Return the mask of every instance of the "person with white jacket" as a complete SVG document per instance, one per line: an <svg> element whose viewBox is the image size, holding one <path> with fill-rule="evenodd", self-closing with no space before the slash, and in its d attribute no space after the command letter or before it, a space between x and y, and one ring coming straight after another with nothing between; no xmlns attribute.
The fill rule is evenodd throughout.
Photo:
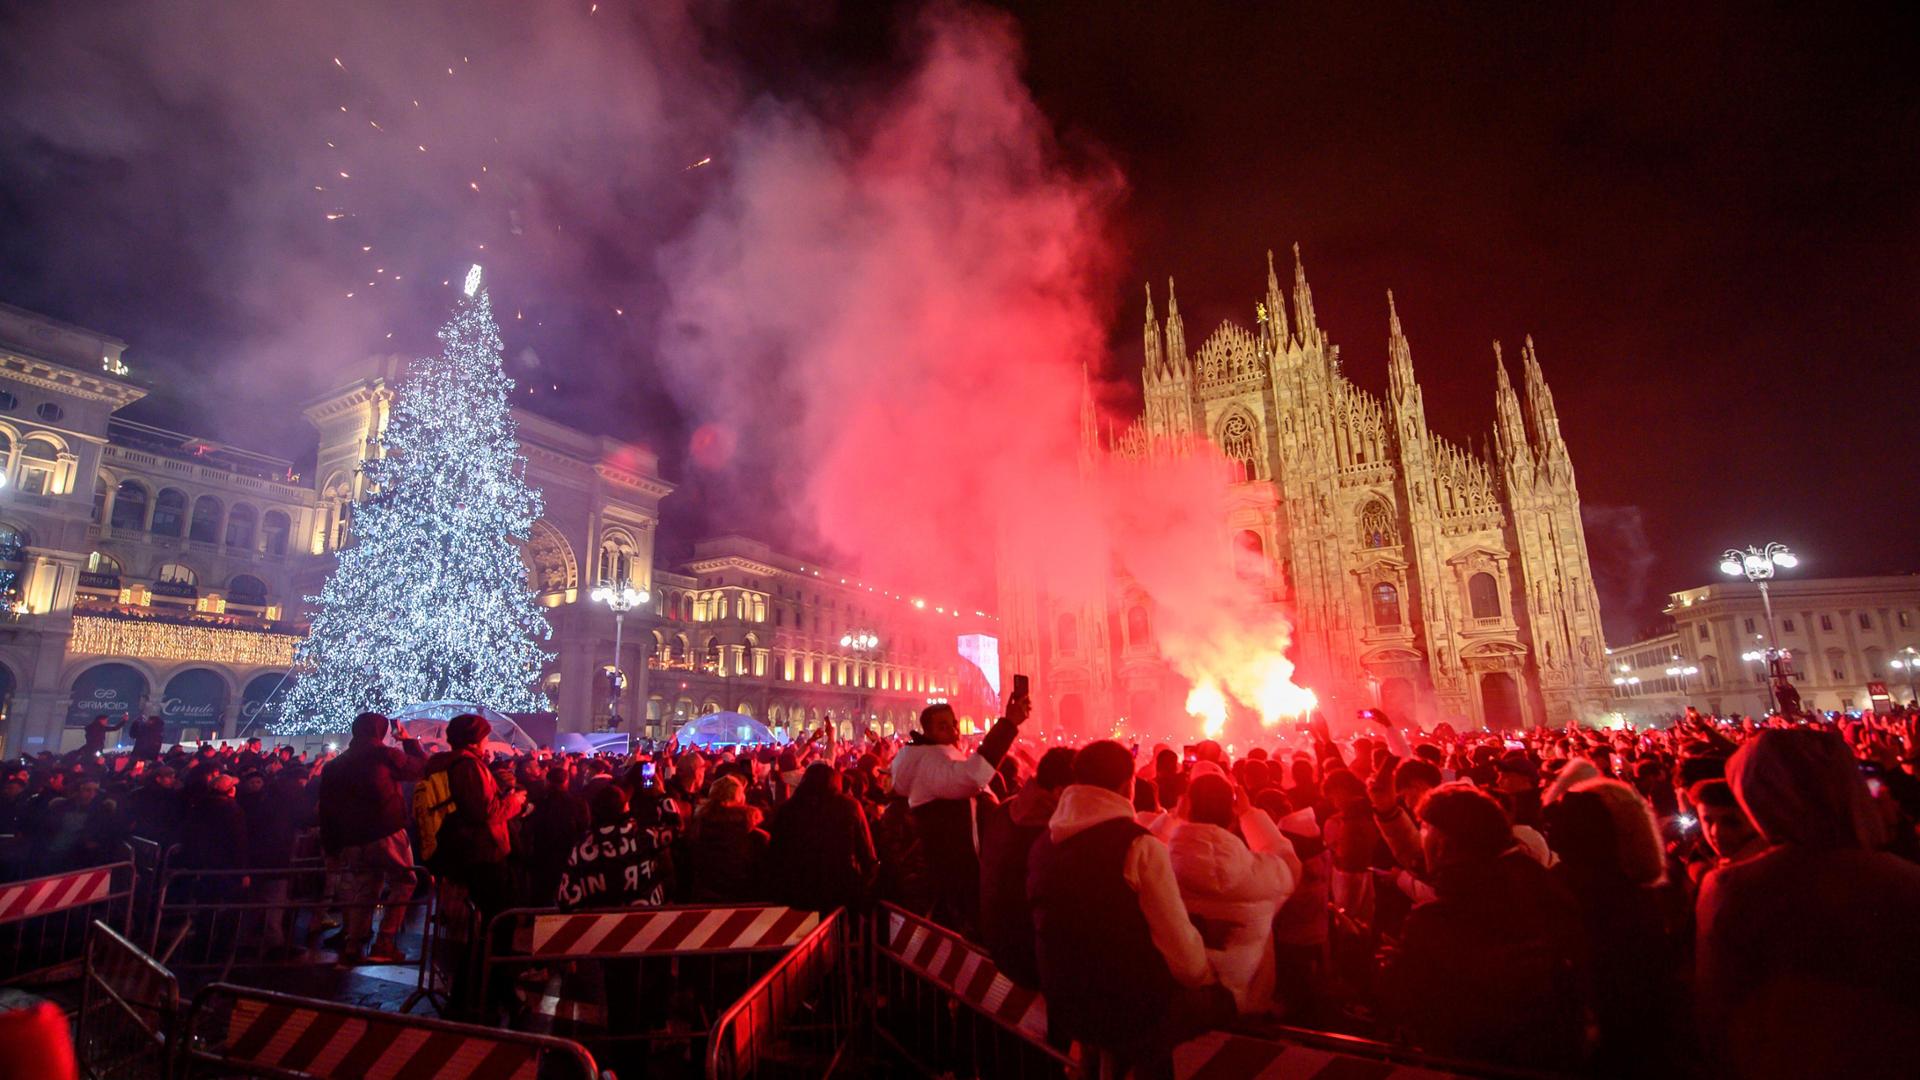
<svg viewBox="0 0 1920 1080"><path fill-rule="evenodd" d="M1245 792L1220 775L1195 778L1187 792L1184 819L1170 832L1169 853L1182 900L1205 941L1208 960L1219 982L1231 992L1242 1015L1264 1013L1272 1006L1275 977L1275 958L1272 929L1275 914L1293 891L1301 877L1301 862L1294 848L1264 811L1251 805ZM1241 836L1231 830L1238 822Z"/></svg>

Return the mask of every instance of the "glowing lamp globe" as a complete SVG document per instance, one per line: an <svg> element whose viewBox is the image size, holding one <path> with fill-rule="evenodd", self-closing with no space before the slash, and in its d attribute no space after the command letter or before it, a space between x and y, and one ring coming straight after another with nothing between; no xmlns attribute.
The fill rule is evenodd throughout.
<svg viewBox="0 0 1920 1080"><path fill-rule="evenodd" d="M1773 554L1773 562L1779 566L1785 568L1794 568L1797 564L1797 557L1789 551L1781 551Z"/></svg>
<svg viewBox="0 0 1920 1080"><path fill-rule="evenodd" d="M1741 564L1730 558L1723 561L1720 565L1721 570L1728 575L1733 576L1740 576L1743 572Z"/></svg>

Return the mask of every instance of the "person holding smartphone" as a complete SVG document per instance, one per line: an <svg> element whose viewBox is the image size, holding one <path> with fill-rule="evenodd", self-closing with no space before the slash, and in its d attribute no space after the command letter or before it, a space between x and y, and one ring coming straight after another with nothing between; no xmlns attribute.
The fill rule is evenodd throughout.
<svg viewBox="0 0 1920 1080"><path fill-rule="evenodd" d="M893 791L905 799L925 852L934 902L932 918L969 936L976 930L979 906L978 824L975 800L986 791L1031 709L1026 676L1017 674L1005 715L996 721L975 752L967 754L959 747L960 723L950 704L930 704L919 716L919 730L892 761Z"/></svg>

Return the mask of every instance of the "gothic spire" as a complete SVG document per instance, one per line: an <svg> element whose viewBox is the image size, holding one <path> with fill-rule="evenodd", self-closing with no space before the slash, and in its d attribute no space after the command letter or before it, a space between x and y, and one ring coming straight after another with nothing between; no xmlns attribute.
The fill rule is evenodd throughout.
<svg viewBox="0 0 1920 1080"><path fill-rule="evenodd" d="M1525 337L1522 356L1526 411L1536 443L1537 450L1542 457L1557 459L1566 457L1566 448L1560 433L1553 397L1539 365L1533 341L1530 334Z"/></svg>
<svg viewBox="0 0 1920 1080"><path fill-rule="evenodd" d="M1388 368L1390 396L1395 399L1403 397L1414 385L1414 376L1412 367L1409 342L1405 335L1395 302L1392 290L1388 288L1387 295L1389 310L1389 361Z"/></svg>
<svg viewBox="0 0 1920 1080"><path fill-rule="evenodd" d="M1310 288L1307 282L1301 255L1300 246L1297 242L1292 247L1295 264L1295 276L1293 292L1294 314L1294 323L1303 342L1310 346L1318 343L1319 337L1317 322L1313 307Z"/></svg>
<svg viewBox="0 0 1920 1080"><path fill-rule="evenodd" d="M1082 460L1089 463L1097 457L1099 442L1099 416L1091 380L1090 367L1083 360L1083 377L1081 411Z"/></svg>
<svg viewBox="0 0 1920 1080"><path fill-rule="evenodd" d="M1528 442L1519 402L1505 367L1501 344L1497 340L1493 343L1497 375L1495 439L1500 460L1504 463L1527 460Z"/></svg>
<svg viewBox="0 0 1920 1080"><path fill-rule="evenodd" d="M1288 337L1288 323L1285 307L1285 295L1281 289L1275 268L1273 250L1267 249L1267 283L1265 305L1268 315L1268 331L1276 345L1283 347Z"/></svg>
<svg viewBox="0 0 1920 1080"><path fill-rule="evenodd" d="M1187 368L1187 354L1184 336L1184 327L1178 311L1177 300L1174 290L1174 281L1170 276L1168 291L1169 312L1166 323L1167 355L1169 366L1178 373L1184 374Z"/></svg>
<svg viewBox="0 0 1920 1080"><path fill-rule="evenodd" d="M1144 381L1149 385L1162 377L1165 364L1161 330L1157 320L1151 293L1151 285L1149 281L1146 285L1146 317L1144 333Z"/></svg>

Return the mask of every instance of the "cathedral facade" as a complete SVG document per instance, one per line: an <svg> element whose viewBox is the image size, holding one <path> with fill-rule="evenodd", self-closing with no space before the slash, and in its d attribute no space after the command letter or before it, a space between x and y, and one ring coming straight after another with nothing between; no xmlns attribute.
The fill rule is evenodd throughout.
<svg viewBox="0 0 1920 1080"><path fill-rule="evenodd" d="M1530 336L1523 347L1517 385L1497 344L1493 438L1479 450L1430 430L1406 335L1390 295L1386 397L1363 390L1342 373L1338 349L1319 328L1297 245L1291 294L1284 293L1269 253L1266 293L1252 330L1228 320L1191 350L1170 282L1164 321L1147 294L1142 416L1097 452L1152 456L1205 436L1229 461L1236 482L1220 542L1232 545L1236 567L1291 617L1296 680L1316 692L1332 717L1371 705L1420 722L1507 728L1596 717L1610 707L1606 650L1570 456ZM1182 710L1187 685L1154 654L1152 601L1118 580L1103 610L1062 610L1041 587L1003 570L1001 609L1005 669L1031 672L1067 728L1076 719L1165 718Z"/></svg>

